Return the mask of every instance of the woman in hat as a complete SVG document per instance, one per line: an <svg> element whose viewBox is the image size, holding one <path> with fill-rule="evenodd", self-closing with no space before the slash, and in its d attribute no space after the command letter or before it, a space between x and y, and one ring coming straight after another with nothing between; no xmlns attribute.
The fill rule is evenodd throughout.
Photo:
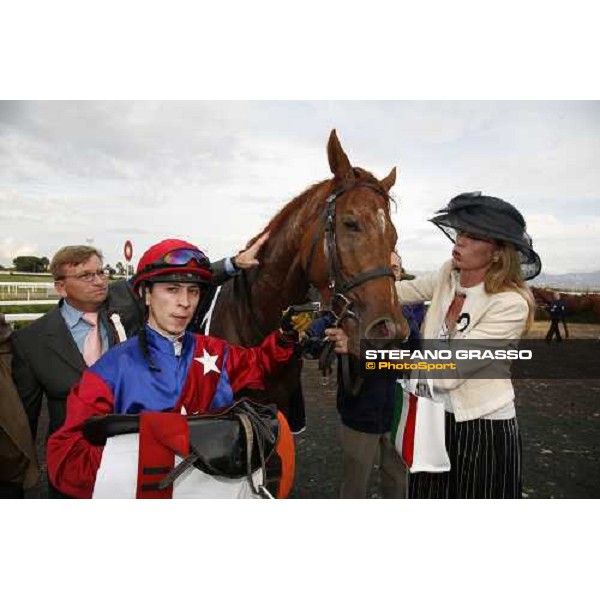
<svg viewBox="0 0 600 600"><path fill-rule="evenodd" d="M519 339L532 323L535 304L525 281L538 275L541 269L541 260L533 249L523 216L513 205L501 199L474 192L462 194L454 198L431 219L454 243L451 260L447 261L437 273L395 283L400 302L407 304L430 301L423 327L423 339L507 340ZM467 378L450 380L436 379L432 381L434 399L444 403L446 424L446 447L450 461L450 471L439 473L423 472L409 475L409 498L521 498L521 444L515 410L514 391L510 378L488 379Z"/></svg>

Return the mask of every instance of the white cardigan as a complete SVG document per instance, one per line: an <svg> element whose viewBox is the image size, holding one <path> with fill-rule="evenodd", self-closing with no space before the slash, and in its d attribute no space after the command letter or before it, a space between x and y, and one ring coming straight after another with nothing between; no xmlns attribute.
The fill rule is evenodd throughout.
<svg viewBox="0 0 600 600"><path fill-rule="evenodd" d="M519 339L525 328L529 311L529 305L526 298L526 292L512 291L489 294L482 290L469 304L470 322L466 329L453 335L453 339ZM451 303L455 295L458 281L458 271L452 268L452 261L447 261L439 271L411 280L406 280L395 283L399 299L402 304L412 304L431 300L423 326L423 339L438 339L442 324ZM514 398L514 390L510 379L466 379L435 380L435 387L443 389L448 392L456 420L464 421L478 418L497 410L510 403Z"/></svg>

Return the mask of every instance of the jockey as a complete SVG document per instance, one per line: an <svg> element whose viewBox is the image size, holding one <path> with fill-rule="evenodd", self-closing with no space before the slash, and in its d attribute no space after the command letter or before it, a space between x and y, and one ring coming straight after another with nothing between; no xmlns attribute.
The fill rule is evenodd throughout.
<svg viewBox="0 0 600 600"><path fill-rule="evenodd" d="M186 331L204 291L212 279L210 263L205 254L195 246L182 240L166 239L148 249L140 259L134 279L134 291L144 300L146 309L145 322L138 335L116 346L85 371L79 383L71 390L67 402L67 414L65 424L49 438L47 453L48 474L53 485L62 492L77 498L89 498L95 495L96 475L103 459L104 446L92 445L84 436L82 424L91 417L111 414L172 413L197 414L221 412L233 404L235 394L244 389L263 389L265 376L275 372L293 356L297 334L289 324L282 321L282 328L268 335L258 347L246 348L232 345L223 340ZM283 430L289 432L284 417L278 415Z"/></svg>

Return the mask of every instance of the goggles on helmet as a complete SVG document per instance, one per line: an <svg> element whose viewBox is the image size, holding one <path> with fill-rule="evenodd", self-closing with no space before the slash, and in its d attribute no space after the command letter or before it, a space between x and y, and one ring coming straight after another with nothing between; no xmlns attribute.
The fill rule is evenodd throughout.
<svg viewBox="0 0 600 600"><path fill-rule="evenodd" d="M172 249L165 248L165 254L160 253L160 247L153 247L141 258L137 273L134 278L134 288L138 289L143 282L174 282L206 284L210 283L212 279L212 271L209 257L196 247L189 248L181 247L176 247ZM154 260L148 255L154 253Z"/></svg>
<svg viewBox="0 0 600 600"><path fill-rule="evenodd" d="M195 249L182 248L173 250L164 255L160 260L154 262L153 265L158 266L164 265L183 266L194 260L201 266L209 265L210 263L209 259L202 251Z"/></svg>

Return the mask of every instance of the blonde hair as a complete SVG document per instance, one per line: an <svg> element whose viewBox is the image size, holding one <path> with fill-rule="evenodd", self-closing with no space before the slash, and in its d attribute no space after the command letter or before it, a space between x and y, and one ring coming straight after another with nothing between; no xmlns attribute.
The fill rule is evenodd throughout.
<svg viewBox="0 0 600 600"><path fill-rule="evenodd" d="M61 279L64 275L64 266L75 266L85 262L94 255L98 257L102 263L103 255L97 248L90 246L82 246L66 246L59 249L53 257L49 265L49 269L55 281Z"/></svg>
<svg viewBox="0 0 600 600"><path fill-rule="evenodd" d="M493 260L484 278L484 283L485 291L490 294L508 291L516 291L527 301L529 308L528 316L525 328L524 333L528 332L532 325L534 320L535 310L535 302L533 296L522 275L520 255L513 245L509 243L497 241L497 247L493 252Z"/></svg>

